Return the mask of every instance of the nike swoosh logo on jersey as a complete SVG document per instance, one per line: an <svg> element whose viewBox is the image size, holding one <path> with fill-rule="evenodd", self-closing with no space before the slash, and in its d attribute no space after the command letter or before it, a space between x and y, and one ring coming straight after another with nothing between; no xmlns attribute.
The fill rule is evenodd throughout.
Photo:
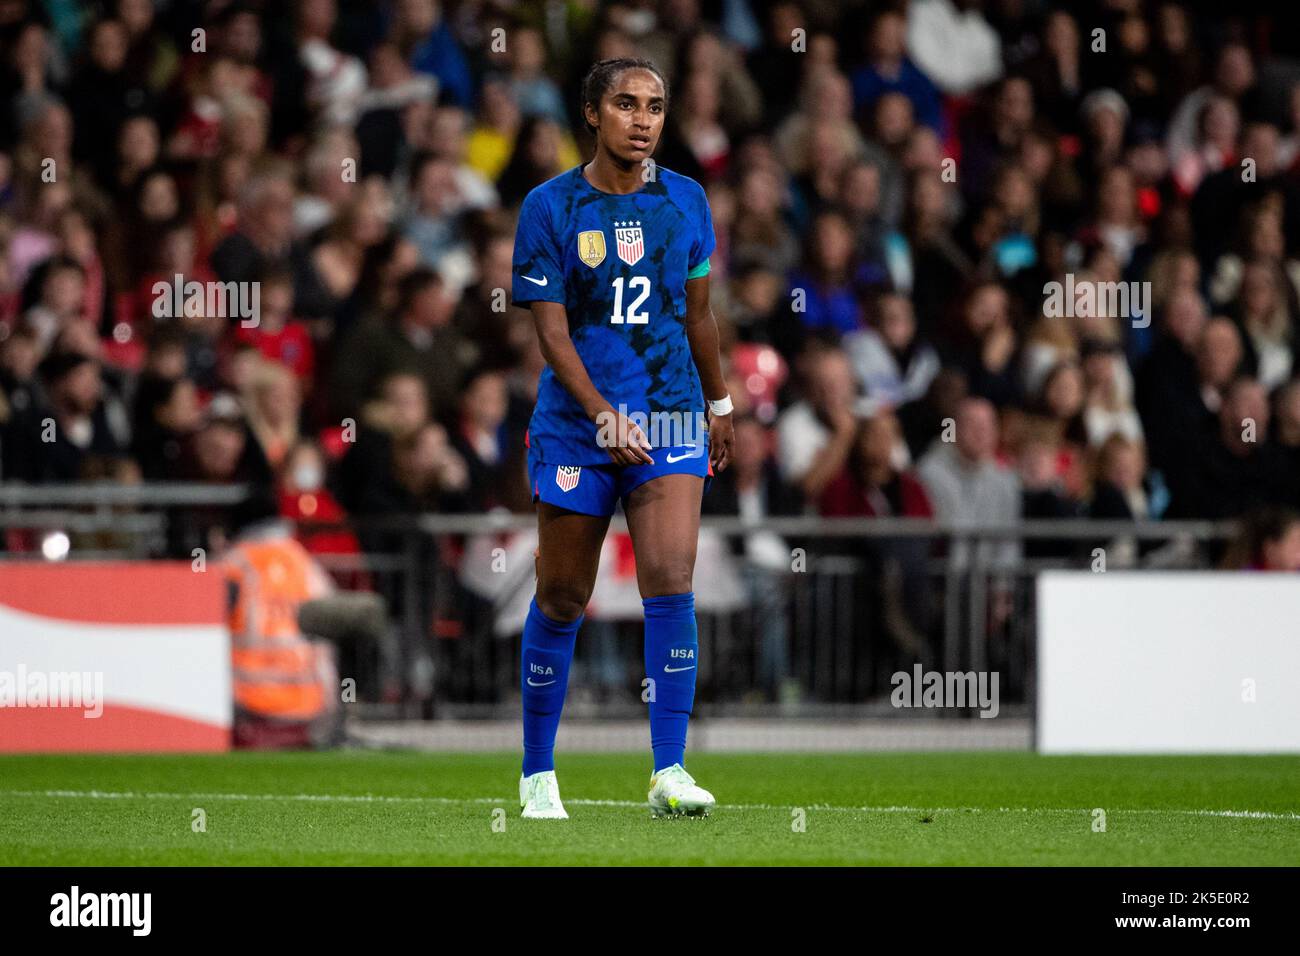
<svg viewBox="0 0 1300 956"><path fill-rule="evenodd" d="M556 679L548 682L536 682L530 677L526 680L529 686L539 687L548 686L558 682Z"/></svg>
<svg viewBox="0 0 1300 956"><path fill-rule="evenodd" d="M688 452L681 455L675 456L670 454L666 456L666 462L671 463L692 456L692 452ZM696 446L692 446L694 449Z"/></svg>
<svg viewBox="0 0 1300 956"><path fill-rule="evenodd" d="M684 667L675 668L665 665L664 672L667 673L673 673L687 670L694 669L695 665L692 665Z"/></svg>
<svg viewBox="0 0 1300 956"><path fill-rule="evenodd" d="M544 277L540 280L522 274L521 277L540 286L546 286L548 282L548 277Z"/></svg>

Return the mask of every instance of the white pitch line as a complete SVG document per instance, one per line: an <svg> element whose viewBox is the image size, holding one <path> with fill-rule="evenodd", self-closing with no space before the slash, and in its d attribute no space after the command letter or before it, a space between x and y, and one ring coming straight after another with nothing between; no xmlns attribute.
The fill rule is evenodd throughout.
<svg viewBox="0 0 1300 956"><path fill-rule="evenodd" d="M429 796L413 796L304 794L185 793L81 790L0 790L0 798L142 799L266 801L361 803L472 804L510 805L513 800L494 797L456 798ZM861 813L1005 813L1091 815L1092 809L1008 807L848 806L808 804L804 810ZM1253 810L1115 808L1106 810L1112 814L1166 814L1266 820L1300 820L1300 814ZM565 798L568 805L631 808L645 808L645 802L624 800ZM720 804L718 810L749 810L789 811L795 805L753 804Z"/></svg>

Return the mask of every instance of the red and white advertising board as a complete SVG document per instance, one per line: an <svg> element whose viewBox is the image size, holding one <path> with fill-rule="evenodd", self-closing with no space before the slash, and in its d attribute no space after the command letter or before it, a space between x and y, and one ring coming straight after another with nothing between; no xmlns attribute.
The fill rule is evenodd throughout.
<svg viewBox="0 0 1300 956"><path fill-rule="evenodd" d="M229 749L232 714L230 639L225 618L223 579L219 571L195 572L189 563L153 562L51 564L0 563L0 752L103 751L221 751Z"/></svg>

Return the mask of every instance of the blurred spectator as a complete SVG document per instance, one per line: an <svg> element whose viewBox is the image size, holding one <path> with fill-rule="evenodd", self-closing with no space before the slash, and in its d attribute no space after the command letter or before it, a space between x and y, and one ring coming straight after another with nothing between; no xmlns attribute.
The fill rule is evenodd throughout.
<svg viewBox="0 0 1300 956"><path fill-rule="evenodd" d="M1245 369L1259 379L1266 389L1271 390L1288 379L1296 368L1295 353L1300 344L1300 331L1297 327L1294 289L1288 286L1285 276L1275 263L1256 261L1246 265L1243 271L1238 299L1237 319L1245 354L1243 360Z"/></svg>
<svg viewBox="0 0 1300 956"><path fill-rule="evenodd" d="M532 116L524 121L515 140L511 157L496 182L502 205L511 208L519 206L528 192L570 167L569 161L572 157L565 150L560 127L547 116ZM454 167L447 172L454 175Z"/></svg>
<svg viewBox="0 0 1300 956"><path fill-rule="evenodd" d="M355 443L341 462L338 490L341 503L355 514L392 514L434 508L442 510L463 510L468 505L469 471L464 459L450 446L445 429L430 421L427 389L421 376L398 371L383 379L379 399L368 407L364 420L358 427Z"/></svg>
<svg viewBox="0 0 1300 956"><path fill-rule="evenodd" d="M395 212L388 186L379 177L371 177L356 186L353 193L314 246L296 248L294 258L295 286L294 307L300 317L310 322L319 338L344 337L366 312L365 296L374 294L374 285L368 282L383 265L383 256L397 254L390 230Z"/></svg>
<svg viewBox="0 0 1300 956"><path fill-rule="evenodd" d="M735 423L737 434L736 449L732 466L715 476L709 495L705 497L704 510L707 514L738 515L761 526L762 517L794 515L802 511L802 503L797 492L782 480L772 454L772 433L753 416L738 413ZM759 537L748 543L737 540L734 547L744 547L751 560L772 564L777 554L782 555L781 565L786 567L788 555L784 548L766 549L768 544Z"/></svg>
<svg viewBox="0 0 1300 956"><path fill-rule="evenodd" d="M326 484L327 462L319 446L313 442L304 440L295 445L285 458L277 477L278 512L280 516L295 522L295 538L314 556L338 555L359 556L362 550L355 535L345 524L347 515ZM344 571L326 567L336 584L356 590L368 589L370 579L362 570Z"/></svg>
<svg viewBox="0 0 1300 956"><path fill-rule="evenodd" d="M277 362L264 360L256 363L242 396L252 434L260 446L263 455L273 470L278 470L298 440L302 401L300 385L288 368Z"/></svg>
<svg viewBox="0 0 1300 956"><path fill-rule="evenodd" d="M1231 123L1231 131L1235 136L1236 102L1245 99L1253 112L1257 109L1256 73L1252 53L1244 43L1229 41L1220 48L1211 83L1200 87L1186 95L1169 118L1167 140L1171 164L1175 170L1186 170L1179 182L1183 188L1195 188L1207 162L1214 164L1222 163L1225 158L1219 151L1225 143L1217 134L1208 144L1205 139L1207 124L1207 114L1213 105L1219 113L1220 121Z"/></svg>
<svg viewBox="0 0 1300 956"><path fill-rule="evenodd" d="M792 274L789 295L797 301L802 300L802 308L796 306L795 311L806 332L827 331L841 335L858 330L861 324L861 312L854 283L854 250L851 232L843 216L829 211L818 215L812 223L804 268Z"/></svg>
<svg viewBox="0 0 1300 956"><path fill-rule="evenodd" d="M1207 447L1222 448L1219 438L1223 423L1221 418L1226 392L1237 377L1242 364L1243 352L1240 336L1234 324L1228 319L1216 318L1205 323L1196 343L1195 376L1192 393L1187 399L1165 409L1169 417L1162 419L1148 418L1147 433L1163 433L1164 442L1152 448L1164 448L1166 475L1171 495L1170 517L1203 517L1207 504L1204 486L1198 486L1196 475L1204 469L1201 457Z"/></svg>
<svg viewBox="0 0 1300 956"><path fill-rule="evenodd" d="M1046 13L1043 23L1041 48L1035 57L1021 69L1031 81L1042 116L1063 133L1077 133L1079 129L1079 104L1087 86L1083 66L1083 44L1078 23L1068 10L1056 9Z"/></svg>
<svg viewBox="0 0 1300 956"><path fill-rule="evenodd" d="M465 291L457 306L454 325L476 349L482 364L507 369L519 361L517 343L511 341L513 325L522 321L531 327L533 318L518 311L502 310L498 304L512 280L513 234L500 230L487 230L476 245L475 258L478 266L475 280Z"/></svg>
<svg viewBox="0 0 1300 956"><path fill-rule="evenodd" d="M1152 518L1150 498L1143 484L1145 463L1141 444L1115 433L1104 442L1097 452L1091 502L1088 507L1088 515L1096 519L1125 521L1140 521ZM1141 551L1136 538L1122 535L1104 544L1107 568L1122 568L1136 566Z"/></svg>
<svg viewBox="0 0 1300 956"><path fill-rule="evenodd" d="M453 102L463 106L469 106L474 96L474 82L466 55L447 21L443 4L438 0L400 0L394 6L395 12L393 35L399 47L407 53L414 69L434 75Z"/></svg>
<svg viewBox="0 0 1300 956"><path fill-rule="evenodd" d="M315 349L307 325L293 317L293 276L288 270L271 271L260 282L260 305L257 325L246 326L242 321L236 325L235 336L237 341L255 347L263 358L283 366L291 371L304 389L310 389L315 369Z"/></svg>
<svg viewBox="0 0 1300 956"><path fill-rule="evenodd" d="M35 335L38 349L41 354L48 352L58 334L69 321L86 314L85 275L81 266L70 258L58 257L45 262L32 279L39 282L40 300L23 314L22 324Z"/></svg>
<svg viewBox="0 0 1300 956"><path fill-rule="evenodd" d="M900 456L906 456L899 424L892 412L880 411L859 423L846 467L822 490L817 509L824 517L931 518L935 515L928 494L919 480L910 472L899 467ZM861 554L869 563L868 581L872 581L874 625L889 637L895 647L914 659L924 654L935 609L928 593L930 542L925 537L872 537L845 543L851 553Z"/></svg>
<svg viewBox="0 0 1300 956"><path fill-rule="evenodd" d="M772 169L758 168L749 171L742 177L737 198L738 210L733 231L732 256L739 263L754 263L775 273L784 281L785 274L795 266L800 254L798 241L783 217L782 208L786 201L781 192L782 184ZM773 334L781 335L779 327Z"/></svg>
<svg viewBox="0 0 1300 956"><path fill-rule="evenodd" d="M968 172L961 179L963 193L971 203L980 203L988 197L996 170L1018 154L1031 127L1035 111L1033 90L1026 77L1014 75L1003 78L989 98L987 105L975 107L965 115L961 137L964 169Z"/></svg>
<svg viewBox="0 0 1300 956"><path fill-rule="evenodd" d="M963 286L974 267L951 234L956 215L954 204L960 203L954 186L945 184L929 170L914 172L909 182L909 192L901 230L888 236L885 242L886 263L894 286L901 292L911 295L921 334L930 339L940 332L954 303L948 291Z"/></svg>
<svg viewBox="0 0 1300 956"><path fill-rule="evenodd" d="M355 164L360 153L360 144L347 130L337 128L320 136L312 145L305 158L305 189L294 202L294 232L297 237L306 236L329 224L350 196L353 185L344 174L350 162Z"/></svg>
<svg viewBox="0 0 1300 956"><path fill-rule="evenodd" d="M95 359L75 352L61 352L50 355L39 366L39 375L46 399L45 405L29 412L15 435L19 444L9 459L14 468L9 476L23 480L64 482L81 480L93 463L116 459L126 454L128 437L127 423L121 409L106 399L100 365Z"/></svg>
<svg viewBox="0 0 1300 956"><path fill-rule="evenodd" d="M726 106L720 112L718 120L729 138L748 131L759 125L763 118L765 104L753 74L746 67L740 46L707 25L703 26L687 39L684 57L684 70L688 75L711 74L718 82L718 103Z"/></svg>
<svg viewBox="0 0 1300 956"><path fill-rule="evenodd" d="M996 463L999 428L995 409L987 400L973 396L963 400L958 407L953 429L954 442L940 441L918 464L918 473L939 519L953 526L984 526L1013 524L1021 518L1020 483L1015 475ZM985 567L1010 568L1019 554L1018 546L1012 539L998 542L985 542L982 548ZM959 548L952 559L963 562L969 561L969 551Z"/></svg>
<svg viewBox="0 0 1300 956"><path fill-rule="evenodd" d="M1234 246L1215 266L1216 277L1215 304L1220 304L1229 297L1230 290L1222 287L1240 281L1241 258L1266 257L1280 261L1286 248L1293 247L1300 196L1293 180L1279 164L1279 130L1271 123L1255 120L1246 124L1241 134L1239 154L1253 163L1249 177L1240 162L1207 176L1196 191L1190 203L1197 249L1208 268L1215 253L1222 250L1225 238L1235 239ZM1219 276L1226 266L1236 272L1234 276Z"/></svg>
<svg viewBox="0 0 1300 956"><path fill-rule="evenodd" d="M729 167L731 147L730 137L723 123L722 80L715 71L700 69L691 72L686 78L672 116L664 150L664 162L703 182L716 181L726 173Z"/></svg>
<svg viewBox="0 0 1300 956"><path fill-rule="evenodd" d="M522 484L524 474L523 435L514 433L507 427L508 395L506 377L501 371L480 369L469 374L462 390L458 426L452 437L452 446L464 461L468 472L468 506L477 511L487 511L520 501L520 489L506 487L507 483Z"/></svg>
<svg viewBox="0 0 1300 956"><path fill-rule="evenodd" d="M421 261L427 266L436 266L442 258L463 242L461 216L465 205L458 191L453 162L428 154L414 158L411 168L410 192L412 207L404 223L403 232L419 249Z"/></svg>
<svg viewBox="0 0 1300 956"><path fill-rule="evenodd" d="M1240 570L1294 572L1300 571L1300 514L1290 509L1265 508L1253 511L1244 517L1238 537L1232 542L1223 562L1224 568Z"/></svg>
<svg viewBox="0 0 1300 956"><path fill-rule="evenodd" d="M1085 393L1083 419L1089 446L1100 446L1112 435L1119 434L1138 443L1143 441L1143 430L1141 420L1120 380L1121 370L1127 374L1122 351L1118 344L1090 338L1083 343L1082 349L1084 389Z"/></svg>
<svg viewBox="0 0 1300 956"><path fill-rule="evenodd" d="M120 0L116 5L117 15L126 30L128 38L127 68L134 78L156 92L168 89L179 69L179 56L174 44L160 28L152 0Z"/></svg>
<svg viewBox="0 0 1300 956"><path fill-rule="evenodd" d="M1127 268L1137 248L1146 238L1145 227L1140 218L1133 174L1127 167L1117 165L1103 171L1098 189L1095 218L1080 231L1080 239L1084 244L1101 246L1110 253L1120 270Z"/></svg>
<svg viewBox="0 0 1300 956"><path fill-rule="evenodd" d="M702 507L703 514L739 517L753 528L748 533L728 539L733 553L741 560L741 572L754 613L754 625L758 632L758 684L774 699L788 692L790 650L785 605L789 593L788 576L791 569L791 551L786 539L762 527L766 518L800 514L803 503L797 491L783 481L771 454L772 433L753 416L737 412L734 423L735 441L731 466L716 476Z"/></svg>
<svg viewBox="0 0 1300 956"><path fill-rule="evenodd" d="M1080 176L1088 178L1099 175L1122 160L1123 146L1130 115L1128 104L1118 92L1110 88L1104 87L1090 91L1079 106L1084 127L1082 148L1079 160Z"/></svg>
<svg viewBox="0 0 1300 956"><path fill-rule="evenodd" d="M908 8L907 44L912 59L944 92L958 96L969 93L998 78L1002 71L1000 41L997 33L983 16L979 0L916 0Z"/></svg>
<svg viewBox="0 0 1300 956"><path fill-rule="evenodd" d="M1293 491L1289 504L1300 511L1300 378L1293 378L1275 392L1273 420L1273 440L1284 457L1283 474L1294 478Z"/></svg>
<svg viewBox="0 0 1300 956"><path fill-rule="evenodd" d="M871 326L851 333L845 338L844 345L858 378L870 400L892 406L898 406L923 398L940 369L938 356L929 344L918 339L911 302L903 295L887 294L879 297L875 305L875 316Z"/></svg>
<svg viewBox="0 0 1300 956"><path fill-rule="evenodd" d="M772 4L767 10L763 45L749 56L749 71L755 78L761 90L769 121L779 120L791 111L797 99L804 54L795 50L792 40L797 30L807 30L808 26L805 11L792 0Z"/></svg>
<svg viewBox="0 0 1300 956"><path fill-rule="evenodd" d="M523 121L523 116L508 84L500 79L489 79L483 86L477 121L466 140L466 160L475 171L489 181L496 182L509 161Z"/></svg>
<svg viewBox="0 0 1300 956"><path fill-rule="evenodd" d="M1095 480L1090 512L1094 518L1138 520L1148 517L1148 501L1142 486L1144 466L1141 444L1116 433L1110 437L1098 448Z"/></svg>
<svg viewBox="0 0 1300 956"><path fill-rule="evenodd" d="M237 230L221 242L212 252L212 265L221 281L251 282L260 278L270 265L287 257L293 236L294 187L290 171L280 166L271 166L252 174L243 186L239 198L239 224Z"/></svg>
<svg viewBox="0 0 1300 956"><path fill-rule="evenodd" d="M270 466L253 436L236 398L228 393L221 393L212 398L205 409L200 425L190 441L183 476L184 480L227 484L250 483L269 489L272 478Z"/></svg>
<svg viewBox="0 0 1300 956"><path fill-rule="evenodd" d="M77 72L68 91L69 103L73 106L76 135L76 153L95 169L101 182L111 180L114 159L113 150L121 126L130 112L149 111L152 106L152 90L128 70L129 36L126 26L117 19L101 19L92 26L88 39L88 60Z"/></svg>
<svg viewBox="0 0 1300 956"><path fill-rule="evenodd" d="M825 516L908 517L931 518L933 512L926 489L910 472L900 470L897 464L902 447L902 433L897 419L891 412L882 411L858 422L851 452L843 470L827 484L818 501L818 512Z"/></svg>
<svg viewBox="0 0 1300 956"><path fill-rule="evenodd" d="M37 370L40 359L40 351L35 336L30 331L21 329L0 340L0 389L3 393L6 419L6 427L21 418L34 408L39 399L39 388L37 380Z"/></svg>
<svg viewBox="0 0 1300 956"><path fill-rule="evenodd" d="M784 480L797 487L807 501L815 501L827 485L842 469L856 432L855 408L857 391L848 357L839 348L824 348L814 352L806 359L806 373L803 378L807 397L793 404L782 413L777 422L778 459Z"/></svg>
<svg viewBox="0 0 1300 956"><path fill-rule="evenodd" d="M468 494L470 487L469 470L464 460L451 446L444 428L440 424L432 423L422 427L414 434L398 439L394 446L393 468L402 497L398 511L409 513L425 511L464 511L470 508Z"/></svg>
<svg viewBox="0 0 1300 956"><path fill-rule="evenodd" d="M175 480L180 477L185 446L202 419L197 389L191 380L181 377L163 377L159 375L147 374L141 377L135 396L132 453L140 465L143 478L149 481Z"/></svg>
<svg viewBox="0 0 1300 956"><path fill-rule="evenodd" d="M1021 490L1020 515L1026 519L1062 519L1078 517L1082 512L1077 495L1069 485L1081 467L1070 461L1069 470L1063 473L1062 458L1071 459L1072 454L1063 450L1064 443L1058 431L1049 424L1041 422L1038 427L1032 428L1020 438L1017 468ZM1023 548L1027 557L1063 557L1071 552L1071 544L1065 539L1028 540Z"/></svg>
<svg viewBox="0 0 1300 956"><path fill-rule="evenodd" d="M1153 347L1137 371L1135 397L1136 405L1144 425L1152 466L1167 474L1178 467L1180 450L1179 433L1190 421L1200 420L1197 411L1203 400L1200 395L1196 353L1207 321L1206 305L1195 289L1184 287L1171 294L1157 322L1157 332Z"/></svg>
<svg viewBox="0 0 1300 956"><path fill-rule="evenodd" d="M1077 498L1084 482L1083 463L1088 440L1084 416L1085 388L1083 374L1078 364L1071 359L1059 364L1047 374L1027 416L1013 415L1014 420L1022 423L1026 432L1034 433L1052 449L1052 475L1059 479L1066 494Z"/></svg>
<svg viewBox="0 0 1300 956"><path fill-rule="evenodd" d="M558 87L545 72L546 60L546 45L541 31L527 26L511 30L509 50L509 81L512 92L525 116L543 116L559 126L567 123L569 115Z"/></svg>
<svg viewBox="0 0 1300 956"><path fill-rule="evenodd" d="M997 283L981 283L972 288L960 307L958 324L949 337L945 364L951 364L964 374L971 394L987 399L998 406L1014 403L1020 395L1015 372L1015 357L1019 347L1011 315L1011 302L1007 291Z"/></svg>
<svg viewBox="0 0 1300 956"><path fill-rule="evenodd" d="M870 28L867 38L867 62L852 75L856 109L869 108L885 92L900 92L908 98L917 121L930 127L937 132L941 131L940 97L933 83L906 55L906 40L907 20L902 11L886 10L880 13Z"/></svg>
<svg viewBox="0 0 1300 956"><path fill-rule="evenodd" d="M1236 380L1224 390L1214 432L1205 437L1194 459L1188 462L1185 484L1181 485L1181 498L1176 492L1174 501L1180 515L1203 518L1235 517L1260 504L1283 504L1292 499L1299 475L1287 472L1284 454L1269 438L1270 408L1266 391L1258 381L1243 377Z"/></svg>
<svg viewBox="0 0 1300 956"><path fill-rule="evenodd" d="M464 341L451 322L456 302L440 277L430 270L421 267L401 280L398 300L391 318L361 324L340 347L349 360L336 366L333 395L336 407L342 410L357 410L378 383L394 372L401 370L415 371L423 377L436 417L450 415L456 406L456 397L463 369L467 367L472 347Z"/></svg>
<svg viewBox="0 0 1300 956"><path fill-rule="evenodd" d="M367 85L366 69L356 58L343 53L331 45L330 36L334 28L337 11L334 0L306 0L298 5L297 30L298 53L307 74L306 103L328 125L352 125L357 118L358 106Z"/></svg>

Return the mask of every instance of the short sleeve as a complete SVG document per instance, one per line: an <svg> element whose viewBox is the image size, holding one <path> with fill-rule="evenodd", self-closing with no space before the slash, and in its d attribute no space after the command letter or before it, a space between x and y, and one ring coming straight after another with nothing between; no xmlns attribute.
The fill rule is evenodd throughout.
<svg viewBox="0 0 1300 956"><path fill-rule="evenodd" d="M702 187L696 186L699 201L696 219L698 229L697 236L692 246L689 261L689 272L695 273L714 251L716 244L713 225L707 197Z"/></svg>
<svg viewBox="0 0 1300 956"><path fill-rule="evenodd" d="M553 231L549 211L542 195L535 190L527 195L522 205L515 235L512 274L512 301L518 306L534 301L565 302L564 278L557 237Z"/></svg>

